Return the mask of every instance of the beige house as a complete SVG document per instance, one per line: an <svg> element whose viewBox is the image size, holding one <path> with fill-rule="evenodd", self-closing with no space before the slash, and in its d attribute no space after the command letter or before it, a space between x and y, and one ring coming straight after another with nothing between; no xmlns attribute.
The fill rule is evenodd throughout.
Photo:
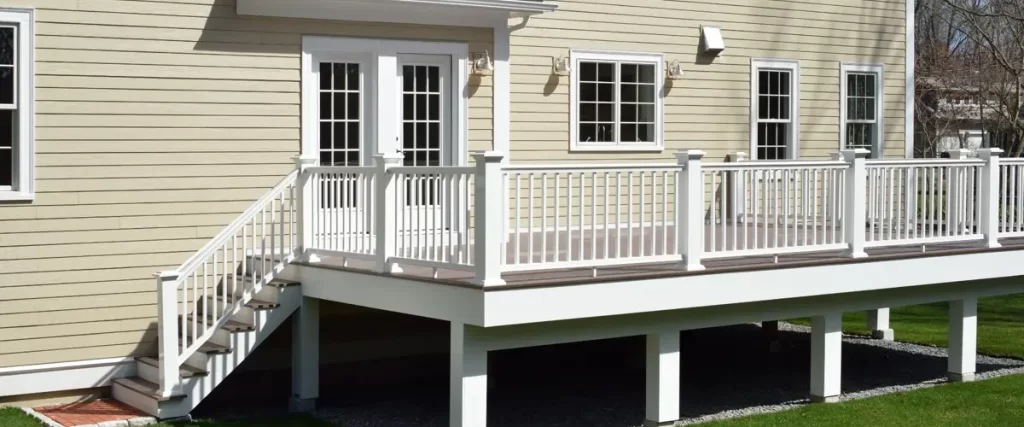
<svg viewBox="0 0 1024 427"><path fill-rule="evenodd" d="M678 330L791 316L815 316L816 363L810 393L823 401L838 397L838 320L841 311L872 310L873 328L888 337L888 305L958 299L959 352L951 356L950 373L964 380L973 376L973 297L1013 290L975 288L968 294L938 293L932 284L1024 274L997 244L1023 229L1017 217L998 228L982 205L996 194L922 186L916 167L959 173L981 186L999 164L997 152L961 164L888 162L912 154L913 7L903 0L722 0L717 2L649 0L0 0L0 122L9 138L0 140L0 402L7 404L104 392L162 418L187 415L240 361L294 312L296 409L308 409L317 396L320 307L330 313L331 301L451 321L452 425L482 427L486 421L486 353L500 349L633 334L648 336L648 422L678 420ZM783 263L794 252L837 252L827 272L802 264L779 279L776 266L743 274L725 264L761 255ZM916 250L892 253L871 264L895 272L872 284L850 283L861 257L909 245ZM935 197L960 191L936 220L913 206L927 190ZM920 246L983 242L983 249L920 259ZM625 279L614 269L629 264L672 265L657 276ZM993 271L949 272L943 267L970 262L1005 266ZM742 287L774 282L795 283L770 294ZM617 294L637 279L648 299ZM681 294L678 280L692 280L693 289L718 289ZM843 302L825 298L832 293L853 293ZM887 289L910 288L891 301ZM708 318L706 306L726 307ZM832 288L809 286L829 278ZM545 321L544 334L529 328Z"/></svg>

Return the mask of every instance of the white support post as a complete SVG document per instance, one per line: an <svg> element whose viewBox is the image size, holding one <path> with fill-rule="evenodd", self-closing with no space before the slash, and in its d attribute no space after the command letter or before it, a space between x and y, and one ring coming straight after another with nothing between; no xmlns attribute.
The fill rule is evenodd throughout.
<svg viewBox="0 0 1024 427"><path fill-rule="evenodd" d="M999 222L1000 174L1000 156L1003 150L996 148L978 149L978 155L985 163L982 169L981 183L982 193L980 199L980 230L984 237L983 245L988 248L997 248L1002 245L998 242Z"/></svg>
<svg viewBox="0 0 1024 427"><path fill-rule="evenodd" d="M864 250L866 226L867 178L865 162L871 151L864 149L855 149L853 150L842 150L841 155L844 161L850 165L845 174L845 198L842 219L845 231L845 237L848 247L845 256L853 258L860 258L868 256Z"/></svg>
<svg viewBox="0 0 1024 427"><path fill-rule="evenodd" d="M842 335L842 312L833 312L812 318L811 363L811 399L816 402L837 402L841 391Z"/></svg>
<svg viewBox="0 0 1024 427"><path fill-rule="evenodd" d="M505 243L504 218L508 211L504 211L506 195L504 189L502 173L502 153L494 152L473 153L476 167L474 190L474 265L476 274L474 280L476 284L484 286L504 285L505 281L501 277L501 266Z"/></svg>
<svg viewBox="0 0 1024 427"><path fill-rule="evenodd" d="M397 198L397 181L389 169L401 165L404 158L402 154L394 153L374 154L375 175L376 183L375 187L374 208L375 240L376 255L375 271L385 273L401 273L400 267L390 262L391 257L396 256L398 234L396 216L400 214L400 208Z"/></svg>
<svg viewBox="0 0 1024 427"><path fill-rule="evenodd" d="M948 377L951 382L969 382L975 380L976 362L977 332L977 297L969 297L961 300L954 300L949 303L949 324L948 331L949 335L948 364Z"/></svg>
<svg viewBox="0 0 1024 427"><path fill-rule="evenodd" d="M291 412L310 412L315 411L319 395L320 337L320 321L319 299L310 297L303 297L301 307L293 314L292 325L292 395L289 406Z"/></svg>
<svg viewBox="0 0 1024 427"><path fill-rule="evenodd" d="M156 274L158 297L158 316L159 390L160 395L164 397L170 397L177 391L179 380L179 334L178 323L179 319L177 299L178 279L179 273L175 271L164 271Z"/></svg>
<svg viewBox="0 0 1024 427"><path fill-rule="evenodd" d="M654 426L669 425L679 419L680 395L680 332L674 331L648 334L646 338L646 415L645 426Z"/></svg>
<svg viewBox="0 0 1024 427"><path fill-rule="evenodd" d="M704 206L705 190L701 163L705 152L698 150L686 150L675 153L680 169L677 174L676 189L676 213L675 217L676 237L676 245L682 257L680 268L687 271L697 271L705 269L701 262L704 245Z"/></svg>
<svg viewBox="0 0 1024 427"><path fill-rule="evenodd" d="M894 331L890 327L890 308L880 308L867 311L867 327L871 332L873 338L888 341L894 341Z"/></svg>
<svg viewBox="0 0 1024 427"><path fill-rule="evenodd" d="M298 241L293 244L298 258L308 262L317 262L318 260L314 254L309 253L310 249L314 249L313 224L315 212L312 206L313 196L313 191L311 183L311 174L307 172L308 168L316 166L318 161L317 156L302 156L292 157L299 173L296 179L296 195L295 206L297 219L295 223L297 229L295 234Z"/></svg>
<svg viewBox="0 0 1024 427"><path fill-rule="evenodd" d="M486 427L487 421L487 384L488 356L487 351L479 346L472 335L472 327L464 324L451 322L450 350L450 427Z"/></svg>

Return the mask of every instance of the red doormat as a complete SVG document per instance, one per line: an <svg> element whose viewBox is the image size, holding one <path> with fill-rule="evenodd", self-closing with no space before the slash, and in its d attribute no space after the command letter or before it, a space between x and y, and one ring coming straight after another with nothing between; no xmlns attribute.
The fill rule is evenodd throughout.
<svg viewBox="0 0 1024 427"><path fill-rule="evenodd" d="M74 426L91 425L113 421L133 421L123 425L142 425L153 423L153 418L135 408L118 401L110 399L106 399L34 408L33 410L48 417L54 421L68 427Z"/></svg>

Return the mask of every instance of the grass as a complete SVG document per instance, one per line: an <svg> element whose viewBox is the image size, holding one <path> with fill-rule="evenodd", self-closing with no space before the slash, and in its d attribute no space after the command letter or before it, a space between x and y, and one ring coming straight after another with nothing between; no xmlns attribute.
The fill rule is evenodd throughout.
<svg viewBox="0 0 1024 427"><path fill-rule="evenodd" d="M1003 357L1024 358L1024 331L1021 326L1024 322L1024 294L978 299L979 322L978 329L978 352L984 354ZM948 306L944 303L917 306L892 308L890 314L890 326L895 332L896 339L900 341L931 345L948 346ZM845 332L865 335L871 333L866 328L866 312L852 312L843 314L843 328ZM795 319L793 323L809 325L808 319Z"/></svg>
<svg viewBox="0 0 1024 427"><path fill-rule="evenodd" d="M40 422L28 415L18 408L0 408L0 427L37 427L42 426Z"/></svg>
<svg viewBox="0 0 1024 427"><path fill-rule="evenodd" d="M892 427L970 427L983 426L987 427L1020 426L1024 417L1024 375L1013 375L974 383L945 385L932 388L836 404L817 404L777 413L703 424L702 427L771 427L775 426L798 427L851 427L855 426Z"/></svg>

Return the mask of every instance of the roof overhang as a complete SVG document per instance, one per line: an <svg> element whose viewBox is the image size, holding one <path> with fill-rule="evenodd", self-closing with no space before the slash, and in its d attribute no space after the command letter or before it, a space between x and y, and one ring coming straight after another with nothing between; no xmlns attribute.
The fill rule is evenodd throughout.
<svg viewBox="0 0 1024 427"><path fill-rule="evenodd" d="M346 21L379 22L413 24L488 27L505 22L511 17L528 16L557 10L557 5L539 0L292 0L288 1L274 0L236 0L236 10L239 15L323 19Z"/></svg>

